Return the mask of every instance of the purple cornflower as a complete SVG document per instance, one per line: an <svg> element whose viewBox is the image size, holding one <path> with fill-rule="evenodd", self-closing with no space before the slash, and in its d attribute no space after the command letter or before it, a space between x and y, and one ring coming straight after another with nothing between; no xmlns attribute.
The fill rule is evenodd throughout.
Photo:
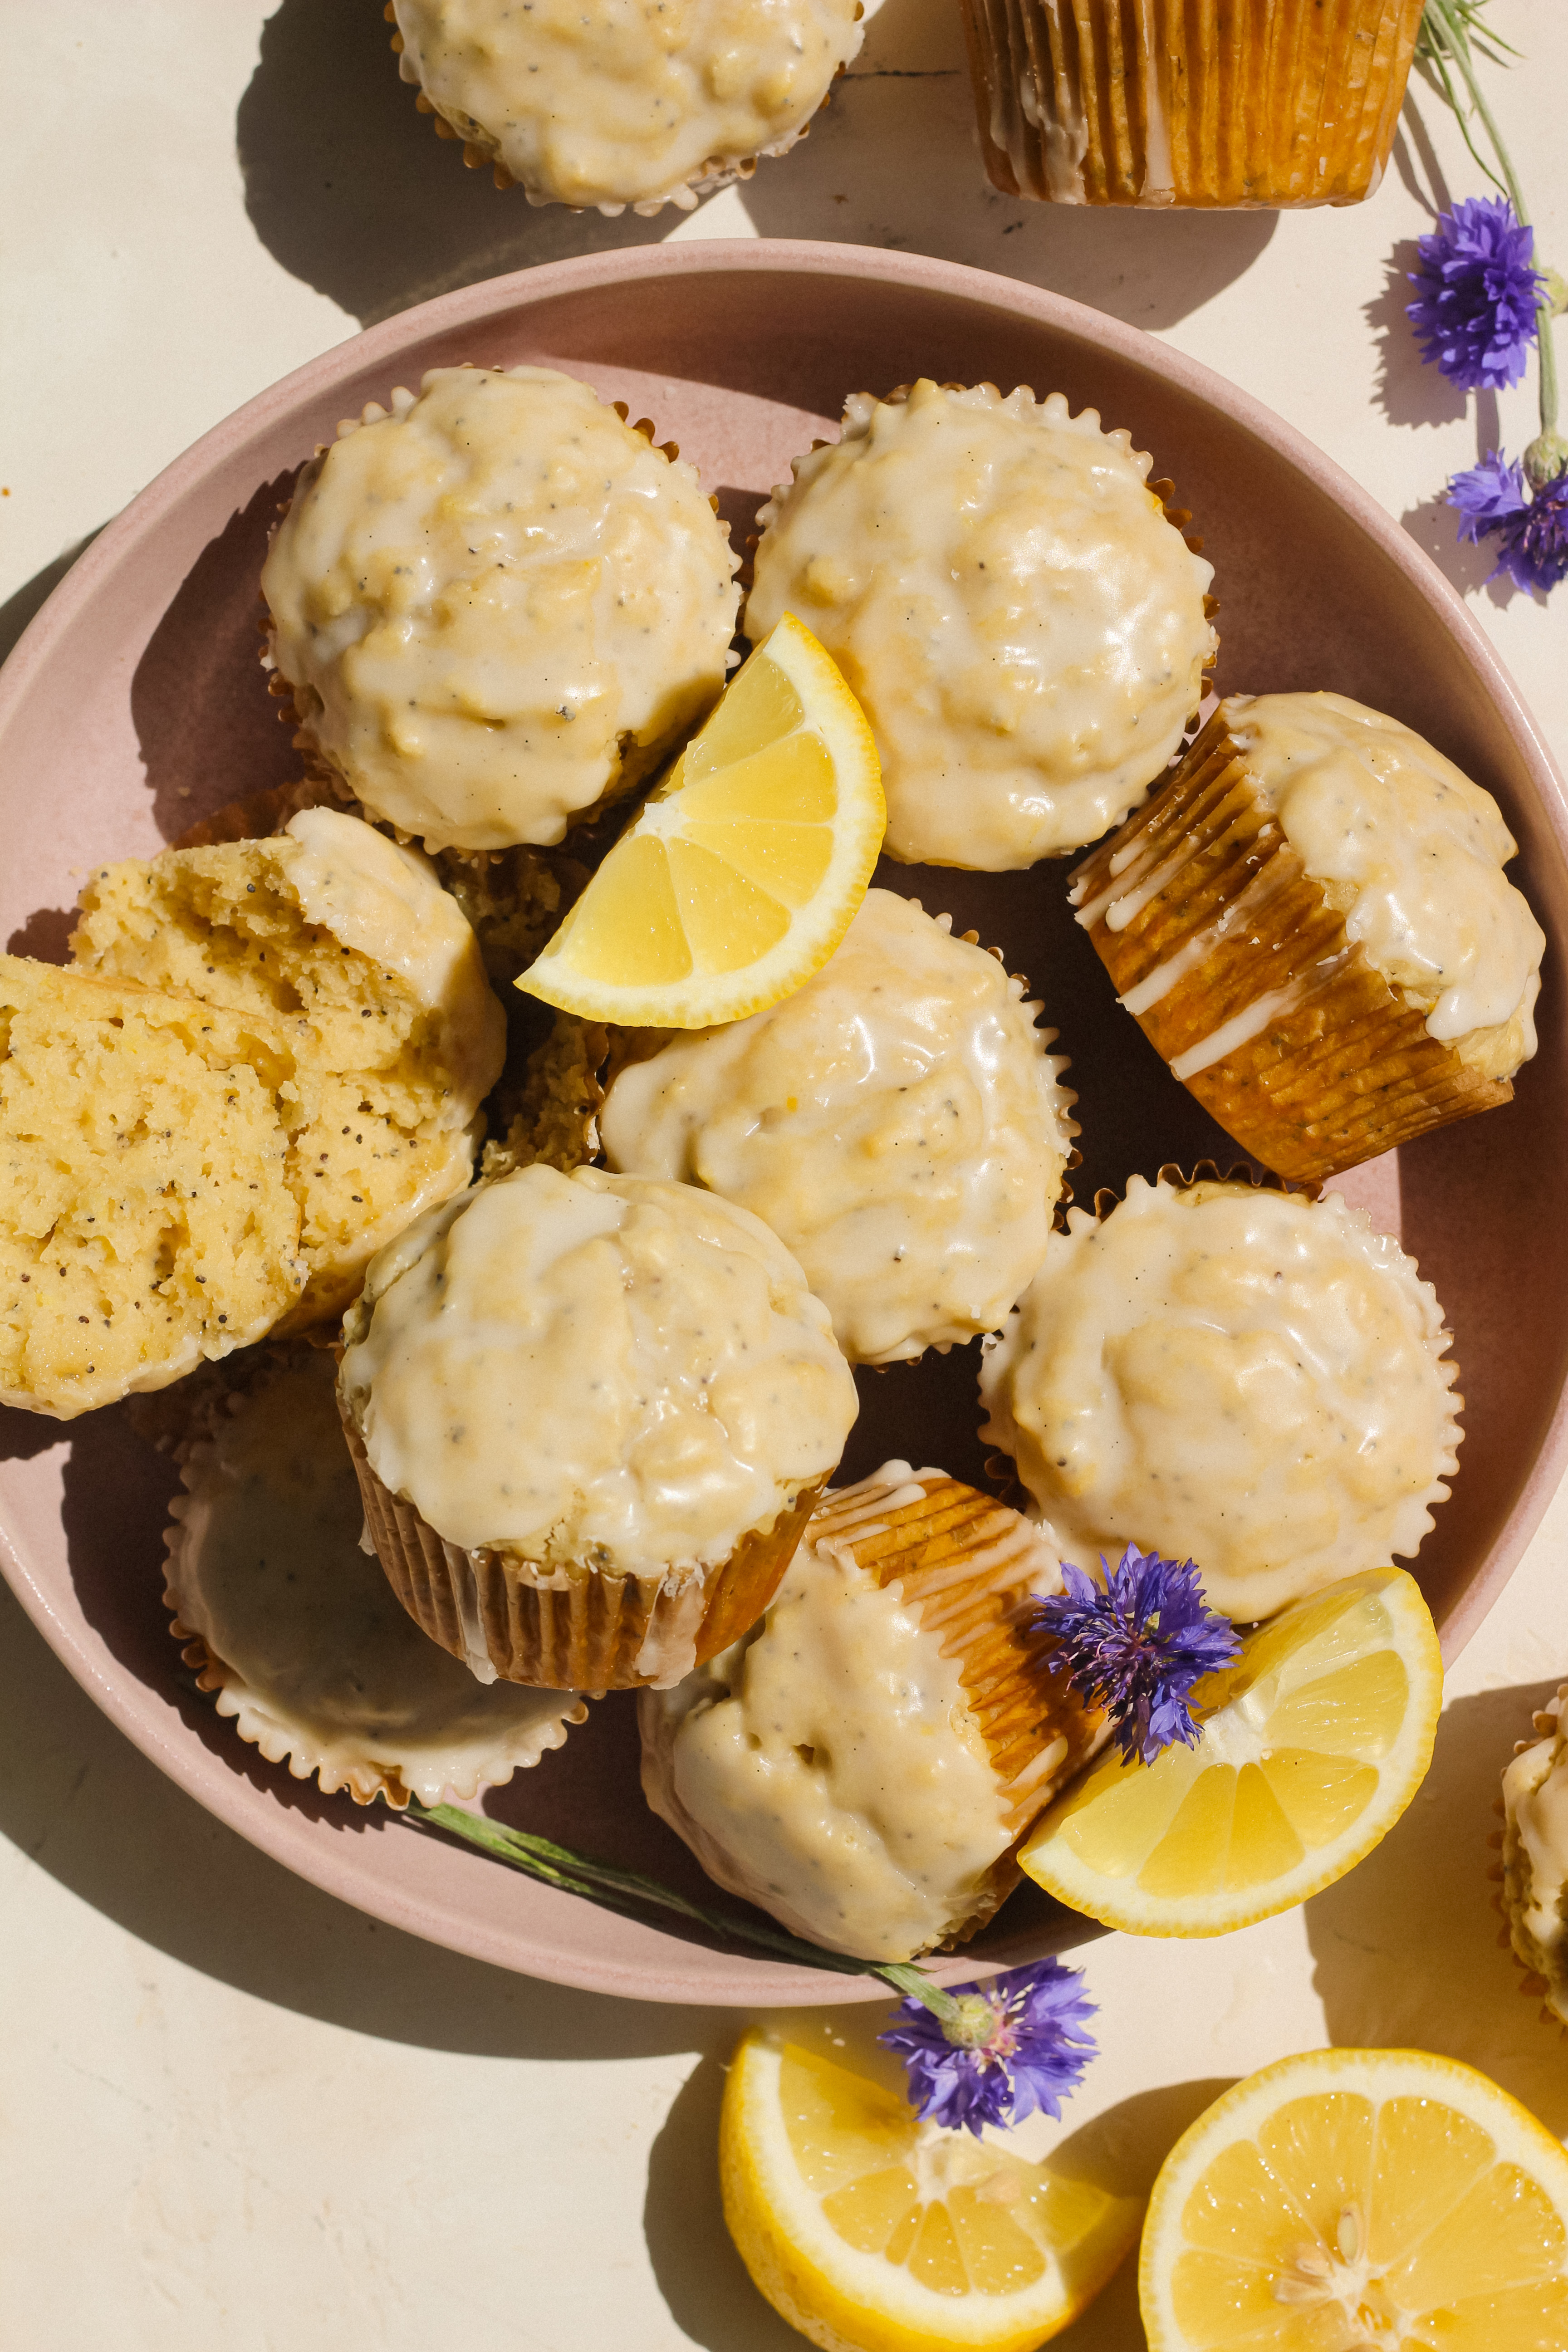
<svg viewBox="0 0 1568 2352"><path fill-rule="evenodd" d="M878 2038L900 2055L909 2072L908 2096L921 2117L951 2129L967 2128L978 2138L984 2124L1017 2124L1037 2108L1057 2119L1062 2100L1077 2088L1098 2046L1084 2028L1096 2007L1083 1996L1081 1973L1051 1958L952 1990L959 2015L946 2023L917 1998L905 1999L894 2011L900 2021Z"/></svg>
<svg viewBox="0 0 1568 2352"><path fill-rule="evenodd" d="M1037 1622L1060 1644L1050 1671L1066 1671L1088 1704L1105 1708L1124 1759L1150 1763L1173 1742L1194 1745L1199 1735L1186 1701L1198 1680L1237 1657L1240 1644L1229 1620L1205 1607L1196 1565L1142 1553L1131 1543L1113 1571L1101 1555L1102 1584L1072 1564L1062 1562L1065 1591L1039 1602Z"/></svg>
<svg viewBox="0 0 1568 2352"><path fill-rule="evenodd" d="M1490 578L1505 572L1523 590L1549 592L1568 577L1568 473L1561 474L1530 492L1520 461L1508 462L1495 450L1485 462L1451 478L1445 496L1460 513L1458 538L1477 543L1495 538L1500 551Z"/></svg>
<svg viewBox="0 0 1568 2352"><path fill-rule="evenodd" d="M1519 383L1525 371L1527 352L1537 337L1536 308L1544 281L1534 265L1534 232L1519 222L1508 197L1463 199L1438 218L1436 228L1418 241L1419 266L1408 275L1420 298L1406 307L1426 362L1435 361L1444 376L1461 389L1500 389Z"/></svg>

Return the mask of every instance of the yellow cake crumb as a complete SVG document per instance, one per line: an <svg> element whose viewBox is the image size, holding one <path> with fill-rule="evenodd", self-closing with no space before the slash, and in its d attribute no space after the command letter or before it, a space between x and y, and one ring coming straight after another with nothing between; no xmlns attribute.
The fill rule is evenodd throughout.
<svg viewBox="0 0 1568 2352"><path fill-rule="evenodd" d="M283 1024L250 1011L232 1011L8 956L0 962L0 1402L68 1419L138 1389L158 1388L262 1335L293 1307L306 1283L283 1104L296 1067Z"/></svg>
<svg viewBox="0 0 1568 2352"><path fill-rule="evenodd" d="M84 970L190 993L236 1011L261 1011L281 1024L295 1059L294 1092L287 1111L309 1284L285 1326L296 1329L339 1313L356 1292L370 1256L414 1218L468 1182L479 1131L479 1105L501 1069L506 1028L468 921L426 860L353 817L316 807L296 815L281 835L179 851L98 868L84 892L72 952Z"/></svg>

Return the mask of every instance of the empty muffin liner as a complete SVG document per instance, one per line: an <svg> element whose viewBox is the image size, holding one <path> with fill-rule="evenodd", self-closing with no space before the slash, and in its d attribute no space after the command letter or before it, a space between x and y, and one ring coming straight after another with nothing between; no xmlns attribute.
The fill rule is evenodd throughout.
<svg viewBox="0 0 1568 2352"><path fill-rule="evenodd" d="M613 1688L668 1687L737 1638L762 1614L784 1574L817 1499L821 1481L805 1489L768 1527L748 1532L727 1559L714 1566L674 1566L659 1574L617 1576L581 1561L544 1569L517 1554L496 1549L464 1549L443 1539L411 1502L394 1495L373 1469L358 1430L339 1399L349 1448L359 1480L368 1531L388 1580L408 1612L430 1638L467 1664L479 1678L597 1693Z"/></svg>
<svg viewBox="0 0 1568 2352"><path fill-rule="evenodd" d="M1425 1013L1397 995L1356 942L1254 788L1222 709L1214 714L1163 786L1074 870L1071 898L1123 1003L1173 1073L1247 1153L1289 1180L1313 1185L1434 1128L1511 1099L1511 1083L1482 1076L1426 1030Z"/></svg>
<svg viewBox="0 0 1568 2352"><path fill-rule="evenodd" d="M1244 208L1352 204L1373 193L1386 167L1419 27L1423 0L1342 0L1331 10L1316 0L1254 0L1218 10L1194 10L1182 0L962 0L984 160L992 184L1007 194L1069 204Z"/></svg>

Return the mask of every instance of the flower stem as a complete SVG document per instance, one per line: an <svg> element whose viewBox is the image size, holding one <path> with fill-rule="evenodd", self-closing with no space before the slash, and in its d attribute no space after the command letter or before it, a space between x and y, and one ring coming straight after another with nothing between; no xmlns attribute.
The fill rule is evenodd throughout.
<svg viewBox="0 0 1568 2352"><path fill-rule="evenodd" d="M1471 105L1489 135L1514 213L1521 226L1531 225L1520 185L1500 129L1477 76L1461 12L1453 0L1426 0L1425 21L1438 29L1433 47L1453 61L1464 83ZM1542 435L1554 431L1558 411L1558 386L1553 332L1553 308L1544 293L1537 307L1540 414Z"/></svg>
<svg viewBox="0 0 1568 2352"><path fill-rule="evenodd" d="M546 1885L629 1916L639 1917L650 1907L676 1913L728 1943L749 1945L801 1965L830 1972L879 1977L901 1997L914 1997L944 2021L959 2015L955 2000L910 1962L877 1963L831 1952L783 1931L700 1906L658 1882L580 1854L531 1832L514 1829L454 1805L426 1806L412 1799L403 1817L416 1826L452 1834Z"/></svg>

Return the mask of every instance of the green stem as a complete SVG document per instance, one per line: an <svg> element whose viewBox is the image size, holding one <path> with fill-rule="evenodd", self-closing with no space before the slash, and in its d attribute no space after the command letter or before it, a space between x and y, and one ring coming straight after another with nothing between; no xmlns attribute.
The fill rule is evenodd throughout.
<svg viewBox="0 0 1568 2352"><path fill-rule="evenodd" d="M1443 44L1460 73L1473 109L1489 134L1515 215L1522 226L1530 225L1529 216L1506 145L1476 73L1462 20L1450 0L1426 0L1426 15L1440 26ZM1553 331L1553 312L1549 301L1543 298L1537 306L1540 411L1542 433L1554 430L1558 413L1558 388Z"/></svg>
<svg viewBox="0 0 1568 2352"><path fill-rule="evenodd" d="M726 1942L750 1946L818 1970L879 1978L902 1997L916 1998L945 2021L959 2015L955 1999L911 1963L877 1963L832 1953L784 1931L710 1909L645 1876L572 1852L533 1833L513 1829L453 1805L426 1806L412 1799L405 1817L416 1824L456 1836L535 1879L629 1916L640 1916L649 1906L675 1913Z"/></svg>

